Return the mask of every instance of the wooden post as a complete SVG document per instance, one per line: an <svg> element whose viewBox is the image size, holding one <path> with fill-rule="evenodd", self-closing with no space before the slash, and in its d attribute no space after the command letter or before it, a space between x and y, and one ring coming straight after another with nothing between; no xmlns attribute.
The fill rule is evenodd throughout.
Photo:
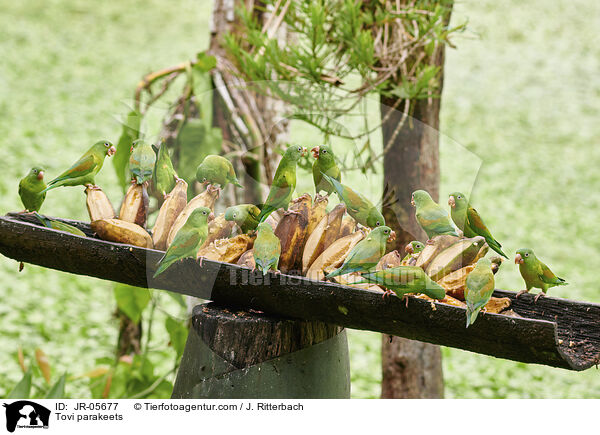
<svg viewBox="0 0 600 435"><path fill-rule="evenodd" d="M193 311L192 325L171 398L350 398L350 387L349 354L345 329L317 321L292 320L261 314L225 309L211 303L196 306Z"/></svg>

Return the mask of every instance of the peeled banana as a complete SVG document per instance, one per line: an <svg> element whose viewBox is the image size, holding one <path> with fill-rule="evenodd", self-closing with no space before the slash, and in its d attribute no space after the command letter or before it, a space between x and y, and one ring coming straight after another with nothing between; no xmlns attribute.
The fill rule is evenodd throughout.
<svg viewBox="0 0 600 435"><path fill-rule="evenodd" d="M206 259L230 263L236 263L242 255L252 248L254 242L255 236L250 236L246 234L242 234L229 239L222 239L216 240L198 251L197 258L201 257Z"/></svg>
<svg viewBox="0 0 600 435"><path fill-rule="evenodd" d="M136 224L118 219L102 219L91 222L90 226L101 239L146 248L153 248L153 244L152 239L146 230Z"/></svg>
<svg viewBox="0 0 600 435"><path fill-rule="evenodd" d="M341 265L351 250L358 242L364 238L366 234L362 229L347 236L338 239L327 248L313 263L307 272L306 276L315 280L323 280L325 275Z"/></svg>
<svg viewBox="0 0 600 435"><path fill-rule="evenodd" d="M322 217L320 221L312 231L308 231L308 237L304 249L302 257L302 272L306 273L315 260L321 255L323 251L335 241L338 237L345 209L344 204L338 204L332 211Z"/></svg>
<svg viewBox="0 0 600 435"><path fill-rule="evenodd" d="M306 238L312 199L307 193L294 200L289 209L290 211L284 215L275 230L275 235L280 239L281 247L281 253L279 261L279 270L284 273L289 273L293 271L297 271L301 269L302 254Z"/></svg>
<svg viewBox="0 0 600 435"><path fill-rule="evenodd" d="M119 215L118 219L136 224L145 229L148 214L149 202L149 198L146 187L145 185L131 184L126 194L120 209Z"/></svg>
<svg viewBox="0 0 600 435"><path fill-rule="evenodd" d="M88 212L91 222L102 219L110 219L115 218L116 215L113 207L110 201L104 192L99 188L91 188L87 187L85 191L87 197L86 202Z"/></svg>
<svg viewBox="0 0 600 435"><path fill-rule="evenodd" d="M206 189L206 190L192 199L178 216L169 233L167 240L167 246L171 244L177 233L185 223L194 210L199 207L207 207L214 211L214 205L218 195L218 189Z"/></svg>
<svg viewBox="0 0 600 435"><path fill-rule="evenodd" d="M176 220L187 204L187 191L188 185L183 179L179 179L171 192L167 196L161 207L153 229L153 240L155 248L161 250L166 250L168 246L167 242L170 231Z"/></svg>

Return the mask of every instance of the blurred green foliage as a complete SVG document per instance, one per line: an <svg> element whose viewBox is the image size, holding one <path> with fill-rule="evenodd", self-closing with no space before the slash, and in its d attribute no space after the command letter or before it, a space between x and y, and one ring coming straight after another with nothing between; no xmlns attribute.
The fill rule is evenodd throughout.
<svg viewBox="0 0 600 435"><path fill-rule="evenodd" d="M521 247L531 246L551 268L571 285L550 290L550 295L600 302L596 274L600 267L600 237L595 228L600 207L600 176L594 163L600 160L598 113L600 109L600 52L597 31L600 4L584 1L527 2L456 2L453 17L460 24L468 17L470 31L454 40L459 49L448 49L442 108L442 198L457 188L469 191L476 176L472 201L509 254ZM33 164L43 163L50 178L73 162L86 148L101 137L117 142L123 126L116 120L131 109L132 89L144 73L188 59L207 46L211 2L207 0L179 0L170 4L157 0L91 3L84 0L52 0L27 0L0 3L0 22L5 36L0 44L0 138L4 153L0 163L0 211L20 210L16 184ZM83 377L98 366L106 366L124 380L111 397L144 393L143 385L154 385L148 397L168 397L173 376L173 348L180 355L184 333L167 320L182 313L181 299L159 297L149 349L153 352L147 361L123 361L112 367L118 325L113 315L115 304L111 283L26 265L21 275L16 262L1 258L2 302L0 306L0 397L6 396L24 376L17 361L17 348L43 348L56 371L55 383L66 369L75 377L67 380L66 397L101 397L106 371ZM443 348L447 397L499 398L600 397L600 376L595 368L582 373L506 361L462 351ZM381 334L350 330L353 398L379 396ZM66 188L51 192L41 213L87 220L83 188ZM346 174L347 182L372 198L381 195L380 177ZM123 193L112 168L105 168L96 179L117 207ZM516 267L507 261L497 277L497 287L520 290L522 283ZM293 141L313 146L320 136L301 122L292 123ZM312 191L312 182L307 173L298 183L298 191ZM469 156L457 163L457 149ZM336 150L346 142L332 141ZM370 141L381 141L377 132Z"/></svg>

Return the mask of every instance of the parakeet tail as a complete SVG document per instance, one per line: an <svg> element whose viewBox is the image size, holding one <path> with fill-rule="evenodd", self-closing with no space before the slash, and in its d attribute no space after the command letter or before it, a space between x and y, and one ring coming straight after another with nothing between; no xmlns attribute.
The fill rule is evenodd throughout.
<svg viewBox="0 0 600 435"><path fill-rule="evenodd" d="M472 311L474 310L468 305L467 304L467 309L466 316L467 320L466 321L466 326L467 328L474 323L478 315L479 311L479 310Z"/></svg>
<svg viewBox="0 0 600 435"><path fill-rule="evenodd" d="M235 180L231 181L232 184L243 189L244 188L239 182L237 179L233 179Z"/></svg>
<svg viewBox="0 0 600 435"><path fill-rule="evenodd" d="M343 191L343 186L337 180L322 172L321 171L322 176L333 186L336 192L341 199Z"/></svg>
<svg viewBox="0 0 600 435"><path fill-rule="evenodd" d="M154 272L153 278L155 278L166 270L174 261L165 261L165 257L164 255L158 263L158 268L155 273Z"/></svg>
<svg viewBox="0 0 600 435"><path fill-rule="evenodd" d="M261 211L257 219L258 219L259 223L261 223L268 218L269 215L276 210L274 207L266 205Z"/></svg>
<svg viewBox="0 0 600 435"><path fill-rule="evenodd" d="M500 255L507 259L508 259L507 255L501 250L501 245L494 239L489 239L491 240L486 239L486 241L491 249L493 250Z"/></svg>

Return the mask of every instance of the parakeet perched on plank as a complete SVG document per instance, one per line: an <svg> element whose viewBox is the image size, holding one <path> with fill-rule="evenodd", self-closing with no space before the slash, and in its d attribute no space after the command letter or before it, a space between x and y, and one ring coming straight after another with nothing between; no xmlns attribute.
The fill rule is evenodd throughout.
<svg viewBox="0 0 600 435"><path fill-rule="evenodd" d="M106 156L111 156L115 154L116 150L114 146L109 141L99 141L92 146L83 156L68 169L56 178L49 182L47 187L43 192L62 186L74 186L83 185L92 188L96 188L95 183L95 177L102 167Z"/></svg>
<svg viewBox="0 0 600 435"><path fill-rule="evenodd" d="M83 237L86 237L85 233L77 228L71 225L55 220L50 219L35 212L34 213L35 216L45 227L57 230L66 232Z"/></svg>
<svg viewBox="0 0 600 435"><path fill-rule="evenodd" d="M328 274L326 278L329 278L354 272L364 272L374 268L385 253L386 249L386 242L395 240L395 232L386 226L381 226L374 229L350 251L342 266Z"/></svg>
<svg viewBox="0 0 600 435"><path fill-rule="evenodd" d="M254 243L253 253L256 266L265 276L269 270L278 271L278 264L281 252L281 244L279 238L275 235L271 226L267 222L263 222L258 225L256 239Z"/></svg>
<svg viewBox="0 0 600 435"><path fill-rule="evenodd" d="M416 260L424 248L424 244L418 241L412 241L406 245L405 249L406 255L403 259L403 262L407 261L416 262ZM415 264L410 264L413 265Z"/></svg>
<svg viewBox="0 0 600 435"><path fill-rule="evenodd" d="M44 169L40 167L33 167L25 177L19 181L19 195L26 210L30 212L39 211L46 197L45 189L47 187L44 181Z"/></svg>
<svg viewBox="0 0 600 435"><path fill-rule="evenodd" d="M197 181L204 184L219 185L222 189L229 183L241 188L244 187L239 183L232 164L229 160L224 157L217 155L208 155L198 167L197 169L196 176Z"/></svg>
<svg viewBox="0 0 600 435"><path fill-rule="evenodd" d="M129 168L132 179L132 183L136 183L139 185L149 182L152 178L153 173L157 157L150 144L141 139L135 141L132 146L130 151Z"/></svg>
<svg viewBox="0 0 600 435"><path fill-rule="evenodd" d="M428 192L422 190L418 190L412 193L411 203L416 209L416 220L426 233L430 241L434 236L445 235L449 235L458 236L450 220L448 213L432 199Z"/></svg>
<svg viewBox="0 0 600 435"><path fill-rule="evenodd" d="M384 293L384 297L391 292L394 292L398 297L404 299L408 293L423 293L434 299L444 299L445 295L445 290L425 273L422 268L414 266L399 266L378 271L366 273L362 275L363 280L354 283L370 283L382 286L388 290Z"/></svg>
<svg viewBox="0 0 600 435"><path fill-rule="evenodd" d="M176 182L179 178L174 168L166 145L163 141L160 145L156 162L154 167L153 176L154 190L164 198L167 194L171 192L175 186Z"/></svg>
<svg viewBox="0 0 600 435"><path fill-rule="evenodd" d="M195 258L199 248L204 242L208 235L208 218L211 213L210 209L206 207L199 207L192 212L185 223L177 233L171 244L164 255L158 263L158 267L154 275L154 279L174 263L182 259L190 257Z"/></svg>
<svg viewBox="0 0 600 435"><path fill-rule="evenodd" d="M474 323L481 309L485 306L492 296L495 286L494 274L492 270L492 264L490 260L485 258L480 258L476 264L474 269L469 273L466 279L464 294L467 307L466 314L466 326L467 328Z"/></svg>
<svg viewBox="0 0 600 435"><path fill-rule="evenodd" d="M294 145L287 148L281 160L275 173L271 187L267 198L263 206L258 219L262 222L274 211L280 208L287 210L296 186L296 171L297 163L302 156L304 156L307 151L305 147Z"/></svg>
<svg viewBox="0 0 600 435"><path fill-rule="evenodd" d="M349 215L353 217L356 221L362 225L371 228L375 228L386 224L383 216L379 211L366 197L347 186L343 185L333 178L324 173L322 177L333 186L340 200L345 203Z"/></svg>
<svg viewBox="0 0 600 435"><path fill-rule="evenodd" d="M311 149L313 156L316 160L313 164L312 168L316 194L317 194L321 191L325 191L329 195L334 191L334 187L325 179L324 179L322 174L326 174L339 182L341 181L341 172L335 161L335 157L330 147L325 145L318 146Z"/></svg>
<svg viewBox="0 0 600 435"><path fill-rule="evenodd" d="M501 244L495 240L491 233L484 223L479 214L469 203L465 195L459 192L454 192L449 197L448 203L451 208L451 217L457 227L463 231L465 237L470 238L480 236L484 237L489 247L502 256L508 258L501 250Z"/></svg>
<svg viewBox="0 0 600 435"><path fill-rule="evenodd" d="M239 204L241 205L232 206L226 209L225 214L225 220L235 222L241 229L245 233L253 232L257 227L259 223L258 218L260 214L260 209L256 206L252 204Z"/></svg>
<svg viewBox="0 0 600 435"><path fill-rule="evenodd" d="M543 291L536 296L534 302L536 302L540 297L544 296L548 289L555 286L569 285L564 279L558 277L542 262L534 254L533 250L524 248L516 251L515 264L519 264L519 269L526 285L526 290L518 291L516 298L524 293L528 293L533 287L539 288Z"/></svg>

